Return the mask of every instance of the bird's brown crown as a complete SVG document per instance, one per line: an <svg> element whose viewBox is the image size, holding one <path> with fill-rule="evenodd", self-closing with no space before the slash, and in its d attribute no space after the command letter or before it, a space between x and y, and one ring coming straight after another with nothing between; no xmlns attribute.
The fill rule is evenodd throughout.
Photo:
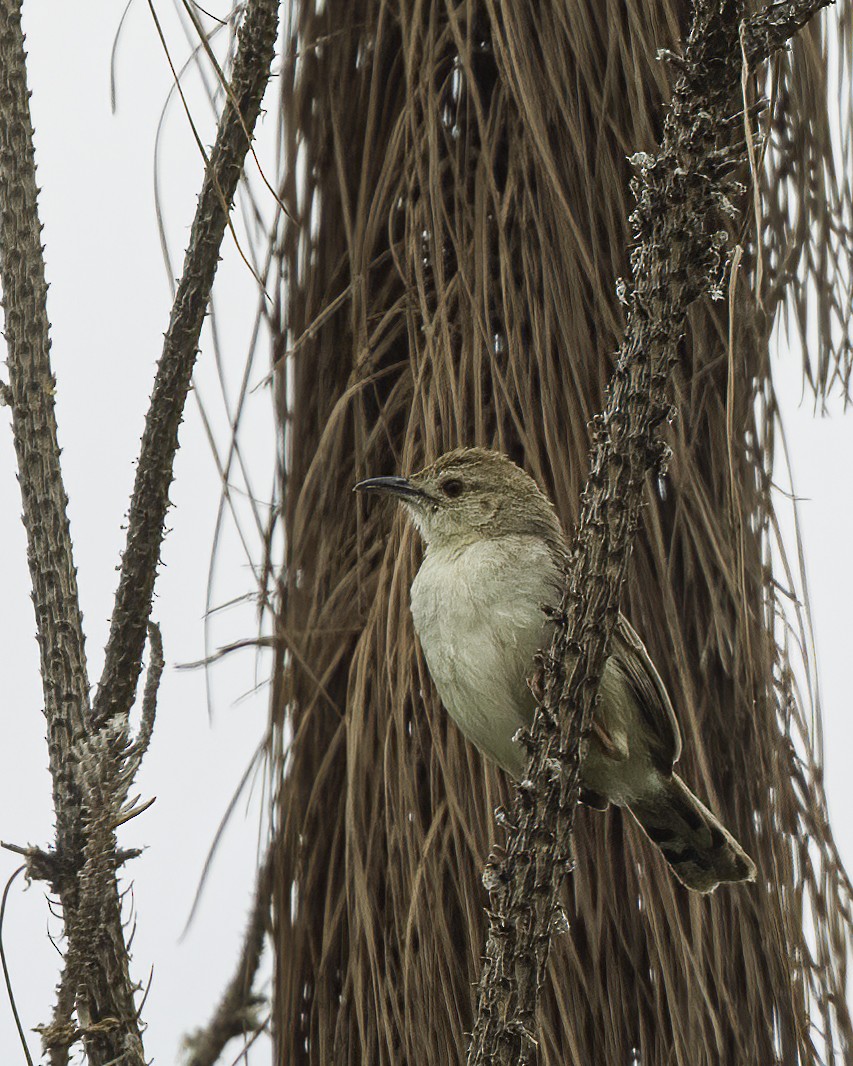
<svg viewBox="0 0 853 1066"><path fill-rule="evenodd" d="M502 453L479 448L460 448L443 455L407 479L420 495L403 500L427 543L497 538L509 535L528 535L543 538L556 552L565 553L565 539L552 504L529 475Z"/></svg>

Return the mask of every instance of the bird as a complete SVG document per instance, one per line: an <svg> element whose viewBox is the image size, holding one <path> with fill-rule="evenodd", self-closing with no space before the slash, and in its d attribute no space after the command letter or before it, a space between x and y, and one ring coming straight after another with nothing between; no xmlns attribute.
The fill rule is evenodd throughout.
<svg viewBox="0 0 853 1066"><path fill-rule="evenodd" d="M518 732L532 723L537 702L528 682L535 669L536 654L549 646L569 560L569 544L554 507L532 477L501 452L467 447L450 451L411 476L374 476L355 485L357 492L392 496L404 509L423 541L423 559L410 588L411 617L432 679L443 706L466 737L514 778L523 780L528 756ZM628 810L683 885L698 893L711 893L720 883L754 881L756 865L722 823L693 793L674 769L682 750L680 730L667 690L645 647L626 617L619 613L602 676L592 726L582 754L580 801L602 811L611 805Z"/></svg>

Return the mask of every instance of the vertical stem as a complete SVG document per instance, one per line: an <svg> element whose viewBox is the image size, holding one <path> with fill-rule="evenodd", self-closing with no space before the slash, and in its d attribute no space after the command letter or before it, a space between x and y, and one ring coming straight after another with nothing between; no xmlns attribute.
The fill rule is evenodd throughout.
<svg viewBox="0 0 853 1066"><path fill-rule="evenodd" d="M249 0L239 33L233 72L213 147L207 164L182 271L158 367L142 441L128 520L128 529L103 670L94 703L93 717L98 726L113 718L127 715L133 702L141 666L167 512L180 424L198 350L198 344L230 211L270 73L278 25L278 0Z"/></svg>
<svg viewBox="0 0 853 1066"><path fill-rule="evenodd" d="M54 400L55 382L49 359L50 342L43 254L40 239L33 140L19 0L0 0L0 277L2 281L9 384L5 396L11 408L39 645L57 829L57 847L64 856L78 853L80 844L79 812L73 778L71 752L74 741L84 734L90 700L82 623L67 511L67 499L61 475Z"/></svg>

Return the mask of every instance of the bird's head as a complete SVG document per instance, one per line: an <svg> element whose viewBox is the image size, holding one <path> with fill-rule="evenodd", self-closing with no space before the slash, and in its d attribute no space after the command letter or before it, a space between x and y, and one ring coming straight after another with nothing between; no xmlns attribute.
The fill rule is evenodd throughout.
<svg viewBox="0 0 853 1066"><path fill-rule="evenodd" d="M444 454L433 463L408 477L378 477L365 480L354 486L357 491L392 495L404 506L427 546L455 547L481 540L497 539L509 535L537 535L556 547L563 544L562 531L553 507L532 478L503 454L478 448L463 448Z"/></svg>

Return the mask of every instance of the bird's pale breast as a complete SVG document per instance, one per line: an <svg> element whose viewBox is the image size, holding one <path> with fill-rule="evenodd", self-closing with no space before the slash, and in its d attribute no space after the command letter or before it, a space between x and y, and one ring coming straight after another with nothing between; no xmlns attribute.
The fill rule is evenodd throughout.
<svg viewBox="0 0 853 1066"><path fill-rule="evenodd" d="M516 777L523 771L523 751L512 739L519 727L529 723L535 703L526 682L533 671L534 655L548 640L543 605L555 603L559 597L559 571L544 542L537 537L514 536L491 540L479 540L461 547L428 549L410 592L413 619L433 681L446 708L465 734L481 749Z"/></svg>

